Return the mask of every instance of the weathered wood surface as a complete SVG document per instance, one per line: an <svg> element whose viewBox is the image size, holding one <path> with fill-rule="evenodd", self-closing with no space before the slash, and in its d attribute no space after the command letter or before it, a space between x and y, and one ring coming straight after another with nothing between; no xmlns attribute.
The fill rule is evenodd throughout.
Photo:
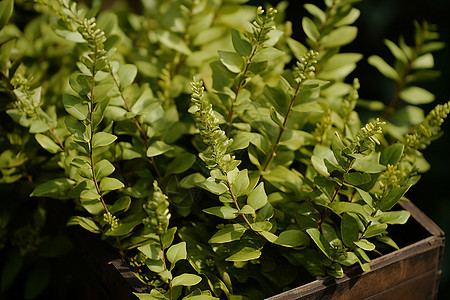
<svg viewBox="0 0 450 300"><path fill-rule="evenodd" d="M310 283L269 298L271 300L289 300L300 299L304 300L327 299L378 299L382 300L393 299L406 299L410 300L435 299L437 295L440 273L438 269L441 263L445 240L443 231L430 219L411 202L402 202L401 206L411 212L411 217L415 220L429 233L429 237L393 252L372 260L370 264L371 270L364 273L350 274L341 279L336 279L329 277L322 280L317 280Z"/></svg>

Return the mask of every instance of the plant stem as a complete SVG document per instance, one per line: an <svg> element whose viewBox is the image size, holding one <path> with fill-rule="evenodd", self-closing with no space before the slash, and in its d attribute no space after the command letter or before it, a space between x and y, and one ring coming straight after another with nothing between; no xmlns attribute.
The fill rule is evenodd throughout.
<svg viewBox="0 0 450 300"><path fill-rule="evenodd" d="M344 183L345 174L348 174L352 164L353 164L354 160L352 160L348 165L348 166L345 173L342 177L341 182L338 187L334 193L330 202L330 204L334 202L338 194ZM320 228L322 223L323 223L324 218L325 218L329 208L325 207L318 222L318 229Z"/></svg>
<svg viewBox="0 0 450 300"><path fill-rule="evenodd" d="M164 267L165 270L170 272L167 266L165 254L165 250L164 246L162 242L162 235L157 235L159 236L160 246L161 249L163 254L162 255L162 259ZM173 296L172 295L172 288L171 279L168 280L169 290L169 299L172 300Z"/></svg>
<svg viewBox="0 0 450 300"><path fill-rule="evenodd" d="M266 171L274 158L280 142L282 135L284 132L286 128L287 121L292 110L292 107L297 96L300 90L301 85L300 81L297 86L294 94L291 100L285 117L284 118L282 126L280 127L278 135L275 144L272 149L271 153L268 160L263 169L263 171Z"/></svg>
<svg viewBox="0 0 450 300"><path fill-rule="evenodd" d="M131 112L131 109L128 104L121 88L119 83L112 70L112 68L109 64L109 67L110 73L116 86L123 101L125 107L128 112ZM146 150L148 149L149 145L149 143L147 135L143 129L142 126L136 118L137 117L133 117L132 120L138 130L144 141L145 149ZM151 157L151 162L154 169L158 177L158 178L162 178L158 168L157 167L155 162L154 157Z"/></svg>

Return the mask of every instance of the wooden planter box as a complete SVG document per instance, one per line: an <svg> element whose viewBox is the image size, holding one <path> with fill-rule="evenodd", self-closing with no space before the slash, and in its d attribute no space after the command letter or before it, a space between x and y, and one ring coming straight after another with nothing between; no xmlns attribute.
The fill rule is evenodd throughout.
<svg viewBox="0 0 450 300"><path fill-rule="evenodd" d="M419 299L436 299L441 271L438 269L441 263L445 243L444 233L440 228L411 202L403 202L399 204L411 213L411 217L407 224L400 227L401 232L411 236L415 242L383 256L372 260L370 264L371 270L367 272L358 271L347 275L341 279L337 279L330 277L320 280L316 280L307 284L268 298L269 300L314 299L380 299L384 300L393 299L406 299L410 300ZM89 299L137 299L131 292L146 292L146 287L117 256L116 252L99 245L95 237L90 237L88 243L81 242L81 251L101 283L91 286L87 283L86 292Z"/></svg>

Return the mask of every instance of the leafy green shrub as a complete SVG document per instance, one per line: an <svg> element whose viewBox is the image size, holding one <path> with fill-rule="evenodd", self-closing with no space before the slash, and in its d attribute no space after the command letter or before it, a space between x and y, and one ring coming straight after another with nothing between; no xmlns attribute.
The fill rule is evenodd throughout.
<svg viewBox="0 0 450 300"><path fill-rule="evenodd" d="M449 111L449 104L437 105L426 117L419 105L434 101L434 94L416 85L422 80L435 78L433 51L443 48L434 27L428 23L416 24L414 44L409 46L402 37L398 43L385 41L395 60L392 65L374 54L367 61L396 84L392 102L359 100L359 81L351 76L362 54L341 52L342 47L354 41L358 30L353 24L361 13L354 6L355 0L327 1L321 6L305 4L308 15L301 20L306 39L301 43L292 38L292 24L283 20L287 2L266 9L247 6L244 1L170 0L115 3L117 10L101 10L101 2L95 0L90 10L68 0L37 0L33 3L15 3L21 9L13 13L13 0L3 0L0 21L2 115L1 184L21 186L26 180L33 190L30 195L42 199L72 199L76 207L66 225L79 225L117 248L123 258L149 287L150 294L137 294L142 299L158 299L236 297L262 298L298 285L309 278L329 275L341 278L350 267L358 265L365 271L369 270L370 258L399 247L389 236L389 225L407 223L409 212L393 209L429 166L420 151L441 135L440 128ZM2 230L7 229L9 214L2 215ZM34 10L34 17L20 16L21 10ZM361 120L358 110L372 117Z"/></svg>

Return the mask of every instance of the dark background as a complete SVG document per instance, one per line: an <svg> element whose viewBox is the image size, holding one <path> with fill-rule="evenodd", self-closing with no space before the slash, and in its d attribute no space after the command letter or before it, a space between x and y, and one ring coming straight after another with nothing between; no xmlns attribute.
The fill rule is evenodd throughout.
<svg viewBox="0 0 450 300"><path fill-rule="evenodd" d="M356 24L359 28L358 38L350 45L345 47L344 51L358 52L364 54L364 59L358 64L358 68L352 76L358 77L361 83L360 96L365 99L382 100L391 99L393 91L393 83L383 78L376 69L367 64L367 58L373 54L377 54L389 61L392 57L383 42L385 37L397 43L399 35L403 35L411 45L414 29L413 20L425 20L438 26L442 41L446 42L446 48L434 53L436 69L441 71L442 75L439 79L421 84L436 95L436 102L421 107L427 112L432 109L434 105L450 101L450 0L365 0L355 5L361 10L361 15ZM446 132L443 137L433 143L425 150L424 155L431 165L431 170L423 175L419 183L410 190L407 195L416 205L430 217L446 232L450 232L450 201L449 197L450 183L450 176L447 172L450 168L450 119L442 127ZM302 8L303 4L310 2L321 6L324 1L300 1L292 0L287 11L287 18L293 22L293 28L301 42L304 38L301 28L301 19L305 12ZM445 249L442 267L443 271L440 284L439 299L445 299L450 293L450 248Z"/></svg>

